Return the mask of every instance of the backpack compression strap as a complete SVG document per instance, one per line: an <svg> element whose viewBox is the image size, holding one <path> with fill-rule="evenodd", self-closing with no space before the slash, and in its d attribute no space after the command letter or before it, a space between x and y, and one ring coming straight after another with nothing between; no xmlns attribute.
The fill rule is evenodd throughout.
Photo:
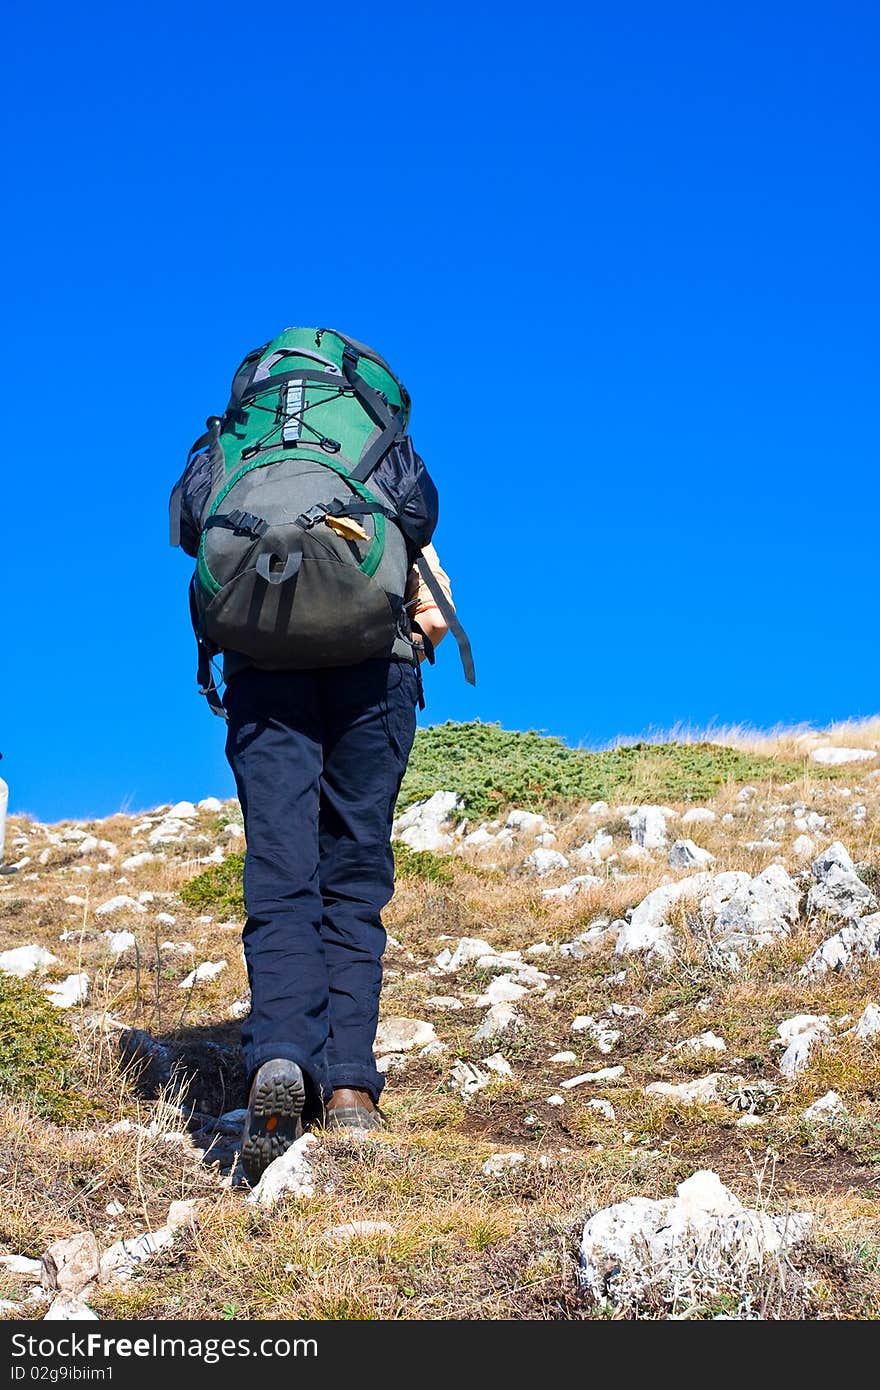
<svg viewBox="0 0 880 1390"><path fill-rule="evenodd" d="M361 483L366 481L394 444L402 438L404 433L395 416L380 393L371 388L356 370L360 355L351 345L346 344L343 350L343 375L367 414L381 430L380 434L367 449L360 461L348 476Z"/></svg>
<svg viewBox="0 0 880 1390"><path fill-rule="evenodd" d="M189 594L190 614L197 645L198 658L197 667L197 684L199 692L204 695L213 714L224 719L227 717L214 676L211 661L218 652L202 635L201 626L194 590L194 579L190 581Z"/></svg>
<svg viewBox="0 0 880 1390"><path fill-rule="evenodd" d="M418 554L415 562L419 571L450 630L453 634L458 645L463 669L466 681L472 685L476 685L473 657L469 639L454 609L432 571L428 562L423 554Z"/></svg>

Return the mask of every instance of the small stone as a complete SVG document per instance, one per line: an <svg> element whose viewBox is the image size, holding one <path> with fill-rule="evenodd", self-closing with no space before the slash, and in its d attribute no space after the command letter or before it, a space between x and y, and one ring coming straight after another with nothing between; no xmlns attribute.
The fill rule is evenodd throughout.
<svg viewBox="0 0 880 1390"><path fill-rule="evenodd" d="M625 1072L625 1067L620 1065L600 1069L594 1072L585 1073L566 1080L560 1083L562 1089L572 1089L583 1084L615 1080L621 1077Z"/></svg>
<svg viewBox="0 0 880 1390"><path fill-rule="evenodd" d="M483 1163L481 1170L484 1176L489 1177L499 1176L503 1173L525 1162L525 1155L520 1152L495 1153Z"/></svg>
<svg viewBox="0 0 880 1390"><path fill-rule="evenodd" d="M731 1078L722 1073L713 1073L693 1081L677 1084L665 1082L654 1082L645 1087L645 1094L662 1097L685 1105L714 1102L720 1099L718 1086L731 1082Z"/></svg>
<svg viewBox="0 0 880 1390"><path fill-rule="evenodd" d="M526 868L533 869L539 877L544 877L549 874L569 867L569 860L562 854L555 850L543 847L539 847L532 851L526 858L524 862Z"/></svg>
<svg viewBox="0 0 880 1390"><path fill-rule="evenodd" d="M685 812L681 819L682 826L685 827L695 824L708 824L716 821L717 817L716 813L708 808L694 807Z"/></svg>
<svg viewBox="0 0 880 1390"><path fill-rule="evenodd" d="M838 766L846 764L873 760L878 756L874 750L824 746L813 749L810 755L812 761L825 766Z"/></svg>
<svg viewBox="0 0 880 1390"><path fill-rule="evenodd" d="M443 1011L452 1011L461 1010L464 1006L460 1000L451 996L431 996L424 1002L433 1008Z"/></svg>
<svg viewBox="0 0 880 1390"><path fill-rule="evenodd" d="M818 1016L803 1014L792 1017L780 1024L777 1029L780 1041L778 1045L784 1046L785 1050L779 1065L780 1073L790 1079L806 1070L812 1050L821 1039L829 1034L829 1015Z"/></svg>
<svg viewBox="0 0 880 1390"><path fill-rule="evenodd" d="M42 1261L14 1254L0 1254L0 1269L11 1276L30 1282L41 1282L43 1267Z"/></svg>
<svg viewBox="0 0 880 1390"><path fill-rule="evenodd" d="M668 859L670 866L680 868L689 868L702 867L715 863L715 857L708 851L697 846L691 839L681 839L675 841L669 852Z"/></svg>
<svg viewBox="0 0 880 1390"><path fill-rule="evenodd" d="M834 1117L846 1114L846 1108L840 1096L836 1091L830 1090L804 1110L802 1118L807 1120L819 1122L826 1122Z"/></svg>
<svg viewBox="0 0 880 1390"><path fill-rule="evenodd" d="M611 1102L603 1098L594 1098L586 1101L586 1108L594 1110L601 1114L605 1118L611 1121L616 1120L616 1113Z"/></svg>
<svg viewBox="0 0 880 1390"><path fill-rule="evenodd" d="M247 1199L249 1203L267 1207L274 1206L284 1195L290 1195L299 1200L313 1196L315 1189L315 1177L310 1153L319 1143L311 1132L306 1132L266 1168L259 1182L250 1193Z"/></svg>
<svg viewBox="0 0 880 1390"><path fill-rule="evenodd" d="M701 1034L687 1039L677 1044L675 1051L683 1051L696 1056L701 1052L710 1052L721 1053L726 1052L727 1046L723 1039L709 1030Z"/></svg>
<svg viewBox="0 0 880 1390"><path fill-rule="evenodd" d="M102 933L102 938L107 944L107 949L111 955L118 956L136 945L136 939L133 933L126 931L113 932L108 930Z"/></svg>
<svg viewBox="0 0 880 1390"><path fill-rule="evenodd" d="M484 1059L484 1065L497 1075L507 1078L512 1076L512 1069L510 1064L504 1056L500 1053L495 1053Z"/></svg>
<svg viewBox="0 0 880 1390"><path fill-rule="evenodd" d="M473 1041L482 1041L493 1038L519 1025L520 1018L511 1002L501 1002L490 1007L487 1012L483 1023L473 1036Z"/></svg>
<svg viewBox="0 0 880 1390"><path fill-rule="evenodd" d="M44 989L50 1001L55 1007L65 1010L85 1002L88 996L90 982L88 974L82 973L69 975L62 983L45 985Z"/></svg>
<svg viewBox="0 0 880 1390"><path fill-rule="evenodd" d="M127 895L118 895L107 900L95 909L95 917L102 917L124 911L142 914L146 912L145 905Z"/></svg>
<svg viewBox="0 0 880 1390"><path fill-rule="evenodd" d="M391 1017L381 1021L377 1030L374 1048L376 1053L405 1052L419 1048L438 1041L434 1025L426 1021L402 1017Z"/></svg>
<svg viewBox="0 0 880 1390"><path fill-rule="evenodd" d="M122 861L121 868L126 871L133 871L155 861L157 857L153 852L148 851L144 851L128 857Z"/></svg>
<svg viewBox="0 0 880 1390"><path fill-rule="evenodd" d="M209 796L200 800L197 804L198 809L204 811L214 813L219 813L223 811L225 805L218 798Z"/></svg>
<svg viewBox="0 0 880 1390"><path fill-rule="evenodd" d="M855 1028L855 1035L863 1040L875 1037L880 1033L880 1007L870 1002L865 1008Z"/></svg>
<svg viewBox="0 0 880 1390"><path fill-rule="evenodd" d="M565 1103L564 1097L557 1093L548 1097L546 1103L547 1104L554 1107L563 1106Z"/></svg>
<svg viewBox="0 0 880 1390"><path fill-rule="evenodd" d="M37 943L10 949L0 954L0 972L23 979L36 971L59 963L58 958Z"/></svg>
<svg viewBox="0 0 880 1390"><path fill-rule="evenodd" d="M227 963L224 959L216 962L203 962L186 976L184 980L180 982L178 989L192 989L196 984L214 979L227 968Z"/></svg>
<svg viewBox="0 0 880 1390"><path fill-rule="evenodd" d="M98 1277L100 1256L96 1239L92 1232L86 1231L56 1241L46 1249L42 1257L42 1284L48 1290L75 1294Z"/></svg>
<svg viewBox="0 0 880 1390"><path fill-rule="evenodd" d="M576 1062L577 1058L577 1054L571 1051L561 1051L550 1056L549 1061L560 1064L570 1064Z"/></svg>
<svg viewBox="0 0 880 1390"><path fill-rule="evenodd" d="M99 1315L84 1302L75 1295L67 1293L60 1293L53 1301L42 1320L99 1320Z"/></svg>

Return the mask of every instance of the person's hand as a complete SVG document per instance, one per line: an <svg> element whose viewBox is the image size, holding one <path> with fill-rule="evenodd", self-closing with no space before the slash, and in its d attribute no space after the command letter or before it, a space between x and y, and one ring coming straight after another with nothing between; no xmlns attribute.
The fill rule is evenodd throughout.
<svg viewBox="0 0 880 1390"><path fill-rule="evenodd" d="M420 627L435 649L447 634L448 628L438 608L429 608L419 613L417 620ZM419 654L419 662L426 660L426 653L423 646Z"/></svg>

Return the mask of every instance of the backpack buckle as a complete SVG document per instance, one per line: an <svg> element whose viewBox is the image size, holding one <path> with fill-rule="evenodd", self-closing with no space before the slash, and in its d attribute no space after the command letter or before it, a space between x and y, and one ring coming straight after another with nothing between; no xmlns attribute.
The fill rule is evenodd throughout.
<svg viewBox="0 0 880 1390"><path fill-rule="evenodd" d="M294 524L304 529L310 529L323 520L330 510L330 505L322 503L316 503L298 516L295 520Z"/></svg>

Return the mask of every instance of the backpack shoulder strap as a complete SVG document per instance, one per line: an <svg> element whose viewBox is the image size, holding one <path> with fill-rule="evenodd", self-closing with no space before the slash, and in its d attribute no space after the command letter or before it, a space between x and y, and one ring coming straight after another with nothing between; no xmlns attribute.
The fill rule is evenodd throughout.
<svg viewBox="0 0 880 1390"><path fill-rule="evenodd" d="M447 598L438 580L434 574L424 554L420 553L416 558L416 565L440 612L454 636L458 645L463 669L466 681L472 685L476 684L474 663L470 642L454 608Z"/></svg>

